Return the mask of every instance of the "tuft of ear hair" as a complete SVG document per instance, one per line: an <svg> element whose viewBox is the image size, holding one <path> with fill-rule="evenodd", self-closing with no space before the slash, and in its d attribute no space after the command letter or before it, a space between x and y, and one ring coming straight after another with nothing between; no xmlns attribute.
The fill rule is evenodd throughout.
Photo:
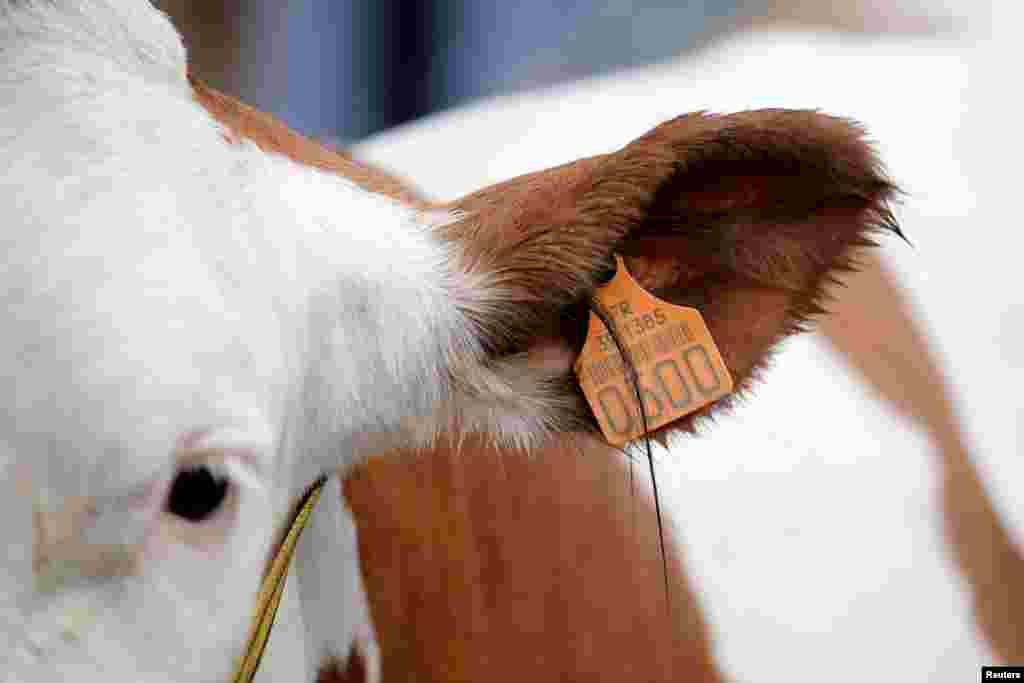
<svg viewBox="0 0 1024 683"><path fill-rule="evenodd" d="M517 354L544 343L566 344L577 354L586 336L587 303L595 288L613 273L615 252L623 255L629 271L642 286L664 300L700 310L740 391L748 386L778 340L803 329L825 306L825 288L840 272L853 268L853 249L874 244L873 237L884 230L901 236L889 204L899 194L858 124L813 111L761 110L725 115L693 113L665 122L615 153L589 158L494 185L447 205L464 217L441 228L443 238L456 245L467 271L486 274L501 298L496 304L466 312L483 335L483 346L495 357ZM697 418L723 406L723 401L668 426L691 431Z"/></svg>

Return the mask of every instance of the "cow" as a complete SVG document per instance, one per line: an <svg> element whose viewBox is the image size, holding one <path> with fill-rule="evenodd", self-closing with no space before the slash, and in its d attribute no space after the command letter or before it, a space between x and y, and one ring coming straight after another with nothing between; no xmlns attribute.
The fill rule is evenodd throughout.
<svg viewBox="0 0 1024 683"><path fill-rule="evenodd" d="M631 459L607 443L571 372L586 336L595 293L614 271L617 255L640 285L666 302L699 310L736 385L734 394L651 433L650 440L697 430L749 389L775 346L822 314L828 289L880 232L898 232L888 205L898 192L858 124L811 110L760 109L719 116L701 112L672 117L615 151L500 182L451 202L431 202L391 176L302 137L191 76L179 36L165 17L145 2L10 0L0 3L0 148L7 163L0 190L5 219L2 277L4 418L1 465L7 551L0 577L0 664L8 680L224 681L239 667L263 571L288 529L293 502L329 474L295 566L305 667L325 681L358 678L462 680L528 676L720 680L702 611L677 554L660 552L648 494L632 486Z"/></svg>

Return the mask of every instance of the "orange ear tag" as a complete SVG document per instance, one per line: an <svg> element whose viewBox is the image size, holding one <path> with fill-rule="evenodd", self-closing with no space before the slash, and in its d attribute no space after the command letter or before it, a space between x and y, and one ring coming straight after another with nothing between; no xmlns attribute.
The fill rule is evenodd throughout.
<svg viewBox="0 0 1024 683"><path fill-rule="evenodd" d="M646 412L648 429L652 431L720 399L732 391L733 382L702 316L696 309L669 304L648 293L629 274L621 257L616 255L617 273L595 296L615 324L624 350L635 366ZM618 447L645 434L637 399L637 395L617 346L600 318L592 312L586 341L574 368L585 395L608 442Z"/></svg>

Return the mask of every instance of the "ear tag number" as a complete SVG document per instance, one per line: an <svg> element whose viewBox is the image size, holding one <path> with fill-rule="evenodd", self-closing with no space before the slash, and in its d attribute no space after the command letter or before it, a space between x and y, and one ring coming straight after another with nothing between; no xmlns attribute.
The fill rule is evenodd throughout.
<svg viewBox="0 0 1024 683"><path fill-rule="evenodd" d="M732 391L733 382L702 316L696 309L669 304L648 293L629 274L621 257L616 255L617 271L613 279L596 292L596 298L611 316L625 351L632 360L639 377L639 388L650 430L655 430L724 397ZM587 339L574 367L580 384L606 439L613 445L619 446L644 435L644 429L636 392L615 342L599 317L591 312Z"/></svg>

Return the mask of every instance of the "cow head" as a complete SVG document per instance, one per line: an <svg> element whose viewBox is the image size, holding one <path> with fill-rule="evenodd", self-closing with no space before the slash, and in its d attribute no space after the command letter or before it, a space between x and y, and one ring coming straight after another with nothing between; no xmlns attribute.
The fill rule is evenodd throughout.
<svg viewBox="0 0 1024 683"><path fill-rule="evenodd" d="M667 122L617 152L511 180L448 204L429 204L339 156L307 159L308 143L256 116L250 121L262 134L226 117L213 96L187 77L184 52L172 26L145 2L0 0L0 151L6 162L0 185L4 224L0 239L0 396L0 464L6 559L0 562L0 666L10 680L225 681L241 652L259 579L295 496L317 477L373 454L471 436L500 446L530 449L560 439L590 438L597 426L570 372L586 332L589 301L620 255L639 282L661 298L700 309L740 390L748 385L774 344L819 312L823 287L875 230L893 227L886 203L894 191L858 127L846 121L807 111L762 111L722 116L692 114ZM311 656L340 650L369 631L344 617L362 610L355 550L342 548L320 568L306 566ZM339 571L355 582L332 610L326 583ZM348 534L344 510L321 524L321 539ZM669 427L689 429L700 413Z"/></svg>

